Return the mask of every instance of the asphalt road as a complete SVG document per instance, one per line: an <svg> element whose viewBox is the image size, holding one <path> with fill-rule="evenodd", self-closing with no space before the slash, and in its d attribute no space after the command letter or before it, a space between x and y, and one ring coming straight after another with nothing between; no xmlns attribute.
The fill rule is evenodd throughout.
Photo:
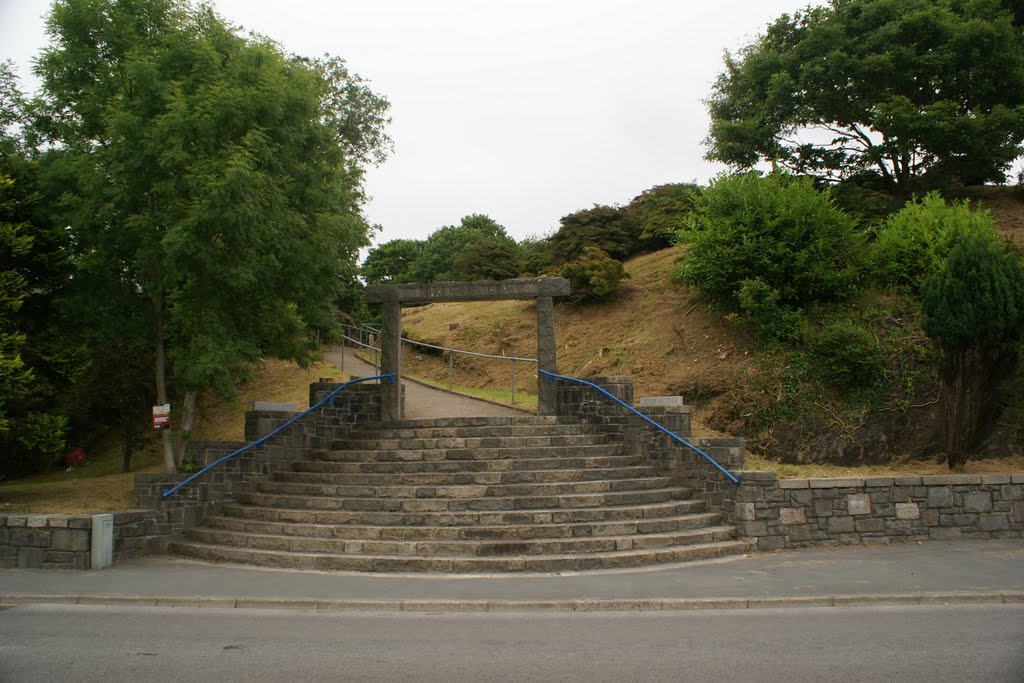
<svg viewBox="0 0 1024 683"><path fill-rule="evenodd" d="M36 605L0 610L0 681L179 681L438 680L453 681L514 680L817 681L839 680L952 681L1024 681L1024 605L894 607L640 613L557 614L553 613L453 614L321 613L289 611Z"/></svg>

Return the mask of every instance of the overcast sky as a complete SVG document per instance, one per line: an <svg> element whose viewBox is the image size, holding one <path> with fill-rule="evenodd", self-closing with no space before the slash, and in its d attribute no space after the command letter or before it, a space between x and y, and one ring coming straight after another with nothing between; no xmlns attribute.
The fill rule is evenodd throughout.
<svg viewBox="0 0 1024 683"><path fill-rule="evenodd" d="M418 239L473 212L491 215L517 239L552 232L563 215L597 204L624 204L648 187L671 182L704 181L722 169L703 160L708 121L703 101L721 69L724 50L734 51L751 41L777 16L813 4L810 0L714 0L698 3L681 0L567 0L487 2L483 0L213 0L218 12L232 23L275 39L289 52L312 56L327 53L341 57L392 103L394 154L381 167L371 170L367 184L372 200L366 208L368 219L381 227L376 243L402 237ZM48 0L0 0L0 57L16 61L26 89L31 90L30 62L45 42L43 22Z"/></svg>

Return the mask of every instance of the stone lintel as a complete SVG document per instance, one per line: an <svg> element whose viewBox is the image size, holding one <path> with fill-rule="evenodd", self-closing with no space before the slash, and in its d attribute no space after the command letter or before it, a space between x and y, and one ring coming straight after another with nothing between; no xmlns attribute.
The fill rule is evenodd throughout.
<svg viewBox="0 0 1024 683"><path fill-rule="evenodd" d="M411 283L395 285L370 285L366 287L366 301L371 304L388 303L420 303L450 301L469 301L523 299L569 296L570 292L570 282L564 278L520 278L496 281Z"/></svg>

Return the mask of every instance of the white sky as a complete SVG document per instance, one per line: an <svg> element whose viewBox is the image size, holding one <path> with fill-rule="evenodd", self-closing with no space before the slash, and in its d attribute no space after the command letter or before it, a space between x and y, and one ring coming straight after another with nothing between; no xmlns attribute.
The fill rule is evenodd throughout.
<svg viewBox="0 0 1024 683"><path fill-rule="evenodd" d="M375 243L403 237L420 239L470 213L487 213L517 238L553 232L561 216L597 204L623 204L650 186L672 182L705 181L722 168L702 160L708 121L703 101L722 66L723 53L748 43L776 16L816 3L811 0L629 0L527 0L499 3L476 0L213 0L218 12L232 23L275 39L289 52L312 56L327 53L341 57L392 103L394 153L384 165L370 171L366 184L372 199L365 211L371 222L382 226ZM50 4L45 0L0 0L0 59L13 59L20 70L24 89L32 91L31 60L46 41L42 22Z"/></svg>

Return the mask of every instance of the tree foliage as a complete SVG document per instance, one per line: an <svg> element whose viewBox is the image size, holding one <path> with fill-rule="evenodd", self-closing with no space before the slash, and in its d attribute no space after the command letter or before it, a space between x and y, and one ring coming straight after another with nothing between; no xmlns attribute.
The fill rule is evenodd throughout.
<svg viewBox="0 0 1024 683"><path fill-rule="evenodd" d="M695 200L694 212L687 229L680 236L689 245L677 275L721 304L733 309L737 308L739 291L745 281L759 281L774 293L768 298L784 306L802 306L812 302L842 299L854 291L858 274L854 262L857 245L853 220L833 204L827 194L817 190L810 179L775 173L763 177L755 173L717 176Z"/></svg>
<svg viewBox="0 0 1024 683"><path fill-rule="evenodd" d="M456 265L456 258L465 250L474 244L484 240L494 240L514 246L514 242L508 235L504 227L488 216L480 214L472 214L462 218L459 225L441 227L429 235L411 268L412 281L423 282L459 280L459 275Z"/></svg>
<svg viewBox="0 0 1024 683"><path fill-rule="evenodd" d="M561 218L559 230L549 238L548 242L552 264L570 263L581 257L586 247L591 246L595 247L614 259L624 259L635 253L637 242L637 232L632 215L616 207L596 205L592 208L578 211Z"/></svg>
<svg viewBox="0 0 1024 683"><path fill-rule="evenodd" d="M943 381L942 414L943 444L951 468L961 467L971 449L980 441L997 412L993 404L998 385L1019 361L1024 330L1024 268L1019 254L1006 252L993 236L959 231L953 238L951 249L940 272L929 277L922 286L923 329L943 350L941 376Z"/></svg>
<svg viewBox="0 0 1024 683"><path fill-rule="evenodd" d="M708 103L712 121L708 157L743 169L761 161L777 162L792 171L837 182L865 172L877 173L889 190L906 194L923 186L940 187L955 180L967 184L1003 180L1008 165L1021 154L1024 137L1024 40L1011 11L996 0L832 0L826 5L779 17L757 40L726 60Z"/></svg>
<svg viewBox="0 0 1024 683"><path fill-rule="evenodd" d="M946 202L936 193L930 193L924 197L908 203L900 210L884 219L876 229L876 239L872 245L870 258L874 275L884 284L906 286L917 290L926 278L938 272L942 267L955 235L966 233L992 236L994 232L992 217L987 211L972 211L966 202Z"/></svg>
<svg viewBox="0 0 1024 683"><path fill-rule="evenodd" d="M337 59L310 60L286 55L268 39L241 36L210 10L174 0L57 0L47 22L51 41L37 63L44 86L36 130L53 145L43 160L54 185L62 187L62 217L70 227L76 259L80 312L98 307L120 334L145 335L156 354L156 400L166 400L165 380L178 391L192 393L209 386L230 394L234 380L246 375L249 363L266 354L306 361L315 353L317 332L335 327L334 304L347 290L339 274L354 276L357 250L367 243L368 227L360 213L363 165L385 155L387 139L382 130L387 105Z"/></svg>
<svg viewBox="0 0 1024 683"><path fill-rule="evenodd" d="M519 277L522 273L522 265L519 250L514 242L494 239L484 239L469 246L455 258L455 267L458 279L467 281L480 280L501 280Z"/></svg>
<svg viewBox="0 0 1024 683"><path fill-rule="evenodd" d="M367 284L395 284L411 282L415 281L412 274L413 264L423 248L423 244L420 240L397 239L380 244L369 251L360 268L360 273Z"/></svg>
<svg viewBox="0 0 1024 683"><path fill-rule="evenodd" d="M651 187L636 197L625 207L624 211L631 216L633 224L637 231L637 246L642 249L651 250L663 248L672 244L677 233L684 228L689 216L693 210L695 194L701 190L698 185L684 183L675 183Z"/></svg>

